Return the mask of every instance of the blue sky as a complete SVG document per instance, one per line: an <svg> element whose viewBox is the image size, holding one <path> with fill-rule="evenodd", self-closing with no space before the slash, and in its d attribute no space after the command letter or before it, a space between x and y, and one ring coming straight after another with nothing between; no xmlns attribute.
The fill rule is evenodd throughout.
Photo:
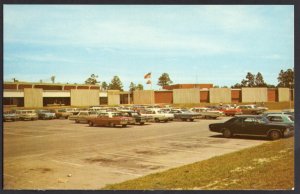
<svg viewBox="0 0 300 194"><path fill-rule="evenodd" d="M114 75L118 75L123 83L124 89L128 90L130 82L143 84L145 89L150 89L143 77L145 73L152 72L152 89L158 89L157 82L158 78L162 73L167 72L174 83L210 83L221 86L230 86L240 82L245 77L247 72L257 73L261 72L267 83L276 85L279 71L294 67L294 7L287 5L249 5L245 6L231 5L218 6L214 5L176 5L170 6L160 5L30 5L4 5L4 81L11 81L14 77L20 81L30 81L49 80L52 75L56 75L56 82L65 83L83 83L93 73L99 75L99 81L105 81L109 83Z"/></svg>

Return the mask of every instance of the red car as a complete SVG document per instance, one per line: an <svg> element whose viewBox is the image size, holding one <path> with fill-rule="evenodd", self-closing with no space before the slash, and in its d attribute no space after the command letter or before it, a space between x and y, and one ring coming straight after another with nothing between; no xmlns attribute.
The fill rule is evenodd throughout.
<svg viewBox="0 0 300 194"><path fill-rule="evenodd" d="M109 126L114 127L118 125L125 127L129 124L133 122L133 119L130 117L125 117L121 115L123 114L116 112L107 112L103 113L98 113L100 114L96 117L88 117L87 120L89 126L94 126L98 125L105 126Z"/></svg>
<svg viewBox="0 0 300 194"><path fill-rule="evenodd" d="M233 108L231 109L221 109L221 111L223 111L226 116L230 116L241 115L242 114L242 110L240 109Z"/></svg>

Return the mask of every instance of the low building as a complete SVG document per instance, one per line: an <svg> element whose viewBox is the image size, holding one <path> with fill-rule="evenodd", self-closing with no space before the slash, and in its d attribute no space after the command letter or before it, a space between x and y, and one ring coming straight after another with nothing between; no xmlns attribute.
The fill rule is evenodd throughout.
<svg viewBox="0 0 300 194"><path fill-rule="evenodd" d="M193 88L206 89L213 88L213 84L209 83L205 84L177 84L166 86L165 86L162 88L166 90L181 89L188 89Z"/></svg>

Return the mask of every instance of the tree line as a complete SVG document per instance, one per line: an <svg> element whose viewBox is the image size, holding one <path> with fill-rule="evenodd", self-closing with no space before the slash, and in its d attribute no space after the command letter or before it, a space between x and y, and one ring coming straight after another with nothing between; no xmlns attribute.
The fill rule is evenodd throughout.
<svg viewBox="0 0 300 194"><path fill-rule="evenodd" d="M294 88L294 69L289 69L285 70L281 70L279 73L277 78L278 82L277 86L271 84L267 84L264 80L263 76L259 71L256 75L250 72L247 73L245 78L241 80L241 82L231 86L231 88L254 87L266 87L270 88L281 87L289 87ZM119 77L118 76L114 76L109 84L107 84L104 80L101 84L102 89L105 90L117 90L124 91L123 89L123 85ZM163 73L158 79L157 85L162 87L167 86L173 83L168 73ZM101 83L96 79L98 79L98 75L93 74L84 82L87 84L95 85ZM132 82L131 82L129 87L129 91L134 92L132 91L139 90L143 90L144 86L141 84L136 84ZM222 88L229 88L226 86L222 86ZM216 84L215 88L220 88Z"/></svg>

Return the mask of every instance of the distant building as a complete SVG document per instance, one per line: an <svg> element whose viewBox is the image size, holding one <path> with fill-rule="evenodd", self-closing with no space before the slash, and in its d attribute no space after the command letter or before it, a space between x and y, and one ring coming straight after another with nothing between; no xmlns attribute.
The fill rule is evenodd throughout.
<svg viewBox="0 0 300 194"><path fill-rule="evenodd" d="M213 88L213 84L207 83L209 84L177 84L166 86L165 86L162 88L166 90L181 89L196 88L202 89L206 89Z"/></svg>

